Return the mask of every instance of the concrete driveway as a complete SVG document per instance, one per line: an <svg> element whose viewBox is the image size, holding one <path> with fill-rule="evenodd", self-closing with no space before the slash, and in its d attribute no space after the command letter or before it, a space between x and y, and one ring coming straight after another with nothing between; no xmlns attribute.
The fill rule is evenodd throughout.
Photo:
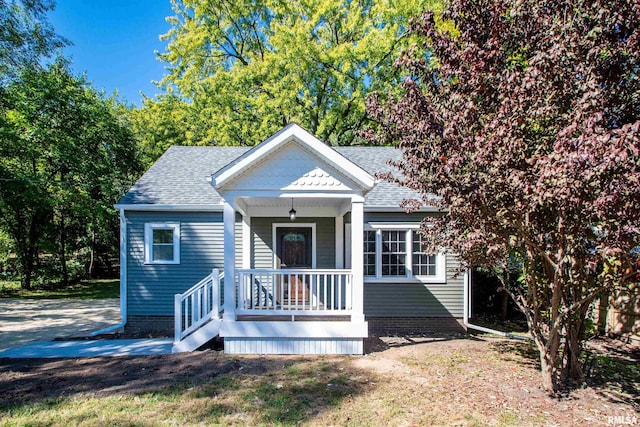
<svg viewBox="0 0 640 427"><path fill-rule="evenodd" d="M0 299L0 350L19 346L36 341L50 341L58 337L87 336L92 332L121 322L119 307L119 299L77 300L53 299L11 299Z"/></svg>

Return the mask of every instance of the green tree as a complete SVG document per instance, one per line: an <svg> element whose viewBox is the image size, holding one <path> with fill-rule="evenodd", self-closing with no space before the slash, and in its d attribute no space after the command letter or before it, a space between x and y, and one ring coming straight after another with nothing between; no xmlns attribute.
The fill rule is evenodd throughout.
<svg viewBox="0 0 640 427"><path fill-rule="evenodd" d="M187 136L187 143L201 143L222 145L254 145L289 122L297 122L330 144L350 145L367 119L365 96L368 91L393 91L396 72L391 64L399 52L411 42L406 32L409 18L428 9L437 9L440 3L434 0L364 1L328 0L324 1L244 0L172 0L175 15L167 19L174 26L163 38L168 41L167 50L159 56L168 63L168 73L162 83L169 93L181 99L190 111L189 118L195 124L187 127L198 130ZM174 98L167 98L156 102L174 103ZM145 108L154 108L155 101L145 104Z"/></svg>
<svg viewBox="0 0 640 427"><path fill-rule="evenodd" d="M89 252L93 255L99 230L111 229L115 218L112 205L140 170L134 138L117 102L102 97L83 80L71 75L65 63L60 60L42 69L26 69L5 88L6 102L0 111L0 133L3 143L0 147L0 224L14 240L23 286L29 288L39 253L43 249L48 253L55 254L63 282L69 282L67 266L70 253Z"/></svg>
<svg viewBox="0 0 640 427"><path fill-rule="evenodd" d="M46 17L47 12L55 8L55 2L46 0L1 0L0 5L0 85L8 80L16 77L23 68L31 68L39 66L43 58L49 57L69 42L56 34Z"/></svg>
<svg viewBox="0 0 640 427"><path fill-rule="evenodd" d="M539 350L544 388L550 393L583 378L580 359L585 337L585 318L592 301L605 290L637 280L637 249L640 245L640 11L636 0L599 1L484 0L472 2L453 0L444 16L454 21L459 34L438 30L432 15L426 14L412 27L424 42L399 60L408 74L403 83L404 95L395 101L372 100L370 110L386 131L369 138L397 141L404 151L403 160L396 163L402 174L397 181L422 193L422 200L405 202L408 209L427 203L441 208L447 213L421 229L434 247L449 247L469 265L493 268L526 316L529 328ZM517 269L523 274L517 285L508 282L510 272Z"/></svg>
<svg viewBox="0 0 640 427"><path fill-rule="evenodd" d="M198 116L193 106L186 103L174 95L162 95L156 100L148 98L143 99L143 108L131 108L130 115L132 129L138 140L141 151L143 164L148 167L172 145L203 145L205 140L205 125L198 123Z"/></svg>

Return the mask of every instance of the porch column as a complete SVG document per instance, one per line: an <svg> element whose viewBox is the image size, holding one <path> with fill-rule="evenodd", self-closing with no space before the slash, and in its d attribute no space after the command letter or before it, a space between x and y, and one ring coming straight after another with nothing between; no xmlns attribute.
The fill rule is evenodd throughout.
<svg viewBox="0 0 640 427"><path fill-rule="evenodd" d="M235 292L235 210L232 202L225 201L223 210L224 230L224 312L223 319L230 320L235 320L236 293Z"/></svg>
<svg viewBox="0 0 640 427"><path fill-rule="evenodd" d="M344 269L344 217L340 215L335 217L335 269Z"/></svg>
<svg viewBox="0 0 640 427"><path fill-rule="evenodd" d="M250 269L251 267L251 217L247 214L242 215L242 265L241 263L243 269Z"/></svg>
<svg viewBox="0 0 640 427"><path fill-rule="evenodd" d="M353 289L353 297L352 304L353 310L352 321L364 321L363 298L363 238L364 218L363 211L364 197L352 197L351 222L351 268L353 281L352 285Z"/></svg>

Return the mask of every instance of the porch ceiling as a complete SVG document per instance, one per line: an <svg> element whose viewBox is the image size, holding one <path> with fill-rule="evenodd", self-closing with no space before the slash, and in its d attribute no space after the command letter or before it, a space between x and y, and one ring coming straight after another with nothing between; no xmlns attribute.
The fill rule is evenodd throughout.
<svg viewBox="0 0 640 427"><path fill-rule="evenodd" d="M349 210L350 206L350 199L325 197L320 198L308 197L246 197L240 199L239 205L248 211L247 214L258 217L288 217L288 213L292 206L292 198L294 208L297 212L298 217L329 216L337 216Z"/></svg>

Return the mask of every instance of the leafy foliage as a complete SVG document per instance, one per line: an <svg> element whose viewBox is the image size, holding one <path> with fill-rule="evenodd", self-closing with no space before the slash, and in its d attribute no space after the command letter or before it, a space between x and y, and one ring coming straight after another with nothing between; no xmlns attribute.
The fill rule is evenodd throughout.
<svg viewBox="0 0 640 427"><path fill-rule="evenodd" d="M72 76L63 61L59 60L44 69L26 69L4 89L5 102L0 111L0 133L3 143L0 149L0 225L12 238L24 286L29 289L34 269L43 260L38 256L43 253L54 259L64 282L68 282L71 268L79 269L77 262L69 259L70 252L83 263L80 271L92 269L95 253L106 253L117 246L117 224L112 205L140 170L135 143L120 106L112 99L104 99L82 79Z"/></svg>
<svg viewBox="0 0 640 427"><path fill-rule="evenodd" d="M447 211L442 217L421 228L435 247L449 247L469 265L487 266L497 271L525 315L540 353L544 387L552 393L564 382L583 379L579 361L586 312L590 303L602 290L626 283L633 277L634 249L640 246L640 5L635 0L534 1L482 0L472 2L452 1L444 15L453 22L460 33L438 30L432 12L413 22L412 31L423 40L397 61L409 75L403 82L404 96L388 103L380 96L370 98L369 111L382 125L383 133L368 132L368 139L375 143L396 141L404 151L403 161L394 163L402 174L393 179L420 192L423 198L404 203L409 210L428 203ZM516 286L509 286L509 272L521 268L522 278Z"/></svg>
<svg viewBox="0 0 640 427"><path fill-rule="evenodd" d="M145 103L145 109L166 111L160 104L168 104L175 108L176 98L182 101L173 125L167 125L167 129L182 128L186 144L254 145L290 122L297 122L330 144L349 145L355 140L356 134L368 120L365 108L365 95L369 90L391 91L396 77L392 62L403 46L408 46L407 25L409 17L428 9L438 9L440 3L432 0L368 1L359 2L330 0L320 2L269 0L256 1L236 0L172 0L175 16L168 18L173 27L163 38L168 41L167 50L159 56L168 63L168 72L162 83L171 96Z"/></svg>
<svg viewBox="0 0 640 427"><path fill-rule="evenodd" d="M47 0L2 0L0 4L0 83L15 77L22 69L37 67L43 57L49 57L57 50L69 43L67 40L55 34L53 27L49 24L46 18L46 13L54 8L54 2Z"/></svg>
<svg viewBox="0 0 640 427"><path fill-rule="evenodd" d="M187 104L174 95L161 95L156 101L148 98L144 99L142 108L132 108L129 114L132 130L138 140L144 166L149 167L172 145L203 145L205 141L206 124L200 122L196 111L193 106Z"/></svg>

